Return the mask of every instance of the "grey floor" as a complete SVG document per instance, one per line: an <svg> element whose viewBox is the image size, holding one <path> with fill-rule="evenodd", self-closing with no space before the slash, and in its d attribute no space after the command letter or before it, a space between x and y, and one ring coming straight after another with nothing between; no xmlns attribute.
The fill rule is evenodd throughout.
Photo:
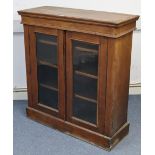
<svg viewBox="0 0 155 155"><path fill-rule="evenodd" d="M62 133L58 131L38 123L31 120L27 118L25 113L25 109L27 105L27 101L14 101L14 113L13 111L14 119L14 155L139 155L141 154L140 149L141 151L141 122L140 124L141 118L141 96L137 95L135 96L130 96L129 99L129 106L128 119L130 122L130 131L128 136L124 139L110 152L108 152L102 149L77 139Z"/></svg>

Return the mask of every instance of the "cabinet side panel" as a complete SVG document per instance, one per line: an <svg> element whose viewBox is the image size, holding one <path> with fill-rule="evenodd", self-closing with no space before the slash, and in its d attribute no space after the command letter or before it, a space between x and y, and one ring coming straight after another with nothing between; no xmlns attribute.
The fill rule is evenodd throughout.
<svg viewBox="0 0 155 155"><path fill-rule="evenodd" d="M116 39L109 39L108 42L108 58L107 79L107 84L106 105L106 114L105 128L105 132L107 136L112 136L121 126L127 122L127 118L128 100L129 85L130 69L131 54L132 40L132 33L130 33Z"/></svg>
<svg viewBox="0 0 155 155"><path fill-rule="evenodd" d="M29 33L29 27L28 25L24 25L24 38L25 50L25 54L26 68L27 81L27 85L28 99L28 105L31 106L32 106L32 99L31 90L32 92L31 86L31 82L30 84L31 80L31 74L30 59L30 48Z"/></svg>

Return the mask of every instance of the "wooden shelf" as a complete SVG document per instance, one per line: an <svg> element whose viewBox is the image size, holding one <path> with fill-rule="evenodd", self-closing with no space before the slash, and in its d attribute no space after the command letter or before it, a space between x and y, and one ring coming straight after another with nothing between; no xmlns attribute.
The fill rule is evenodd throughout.
<svg viewBox="0 0 155 155"><path fill-rule="evenodd" d="M76 117L74 116L72 116L72 120L73 119L77 121L79 121L86 124L96 127L96 124L94 124L90 122L84 120Z"/></svg>
<svg viewBox="0 0 155 155"><path fill-rule="evenodd" d="M55 42L49 41L40 39L39 41L38 39L38 42L49 45L53 45L56 46L58 44Z"/></svg>
<svg viewBox="0 0 155 155"><path fill-rule="evenodd" d="M85 100L90 102L97 103L97 101L93 99L86 97L76 94L74 96L81 99Z"/></svg>
<svg viewBox="0 0 155 155"><path fill-rule="evenodd" d="M98 52L98 50L86 48L77 46L76 45L75 49L83 52L91 52L97 54Z"/></svg>
<svg viewBox="0 0 155 155"><path fill-rule="evenodd" d="M46 84L40 83L40 87L41 86L51 90L58 91L58 88L53 87Z"/></svg>
<svg viewBox="0 0 155 155"><path fill-rule="evenodd" d="M81 75L84 76L95 79L98 79L98 77L94 75L93 75L83 72L75 70L75 74Z"/></svg>
<svg viewBox="0 0 155 155"><path fill-rule="evenodd" d="M48 67L58 68L58 66L50 63L44 60L38 60L38 64L45 65L50 66Z"/></svg>
<svg viewBox="0 0 155 155"><path fill-rule="evenodd" d="M38 105L41 107L48 109L53 111L58 112L58 110L54 108L48 106L47 107L45 103L40 102Z"/></svg>

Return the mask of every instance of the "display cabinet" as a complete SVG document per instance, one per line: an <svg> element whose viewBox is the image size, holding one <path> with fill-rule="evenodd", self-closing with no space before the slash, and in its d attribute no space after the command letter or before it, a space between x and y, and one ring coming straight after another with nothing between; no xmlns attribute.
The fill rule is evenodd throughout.
<svg viewBox="0 0 155 155"><path fill-rule="evenodd" d="M135 27L138 16L132 15L94 11L44 6L36 8L19 11L19 13L22 17L22 22L24 26L25 49L27 78L28 98L27 116L32 119L55 128L79 138L95 144L109 150L119 142L122 138L128 134L129 128L127 117L128 96L132 39L132 34Z"/></svg>

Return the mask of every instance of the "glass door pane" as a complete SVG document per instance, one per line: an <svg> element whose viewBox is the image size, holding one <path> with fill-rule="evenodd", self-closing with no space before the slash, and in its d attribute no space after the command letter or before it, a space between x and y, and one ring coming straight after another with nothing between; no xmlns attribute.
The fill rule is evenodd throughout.
<svg viewBox="0 0 155 155"><path fill-rule="evenodd" d="M47 35L39 33L36 33L37 47L37 55L38 61L51 64L52 65L57 65L57 37L55 36Z"/></svg>
<svg viewBox="0 0 155 155"><path fill-rule="evenodd" d="M98 45L79 41L72 40L73 63L73 103L72 108L73 113L72 115L77 118L95 124L97 124L97 93L98 73L98 52L99 48Z"/></svg>
<svg viewBox="0 0 155 155"><path fill-rule="evenodd" d="M40 104L56 109L58 109L58 77L57 54L57 37L52 35L48 35L40 33L36 33L36 48L37 62L37 66L38 90L38 100L39 104Z"/></svg>

